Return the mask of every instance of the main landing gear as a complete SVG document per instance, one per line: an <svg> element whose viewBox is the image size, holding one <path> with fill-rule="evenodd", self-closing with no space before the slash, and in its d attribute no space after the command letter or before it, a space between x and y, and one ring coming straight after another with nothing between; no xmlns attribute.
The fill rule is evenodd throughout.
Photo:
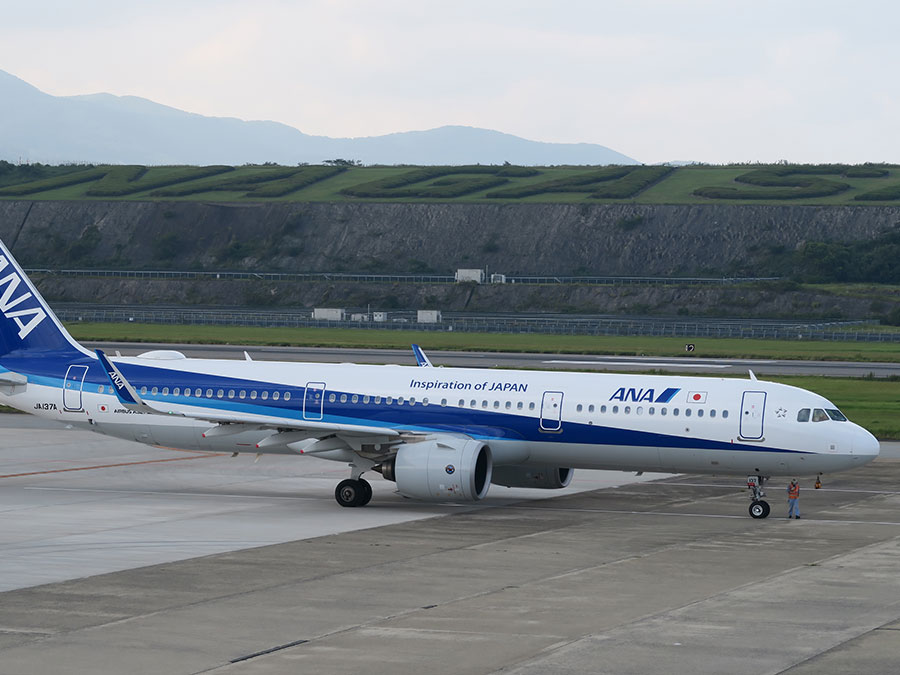
<svg viewBox="0 0 900 675"><path fill-rule="evenodd" d="M367 505L372 497L373 491L371 486L368 482L361 478L355 479L350 478L342 481L335 487L335 498L339 505L346 507L358 507Z"/></svg>
<svg viewBox="0 0 900 675"><path fill-rule="evenodd" d="M752 518L757 519L762 519L767 517L770 513L770 505L765 501L761 499L765 494L763 486L768 477L758 476L748 476L747 484L751 492L751 503L749 507L749 513Z"/></svg>

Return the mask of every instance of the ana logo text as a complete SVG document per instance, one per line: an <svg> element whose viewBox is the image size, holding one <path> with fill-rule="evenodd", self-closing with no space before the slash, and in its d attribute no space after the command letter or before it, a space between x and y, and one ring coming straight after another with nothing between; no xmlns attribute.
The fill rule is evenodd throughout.
<svg viewBox="0 0 900 675"><path fill-rule="evenodd" d="M656 403L668 403L681 390L678 388L668 388L657 396L653 388L646 389L640 388L629 388L621 387L611 396L609 400Z"/></svg>
<svg viewBox="0 0 900 675"><path fill-rule="evenodd" d="M0 296L0 310L7 319L12 319L19 328L18 337L23 340L47 317L46 311L39 307L13 309L34 296L29 290L16 297L16 291L20 283L24 282L14 271L0 279L0 286L3 290ZM9 265L8 259L0 254L0 273Z"/></svg>

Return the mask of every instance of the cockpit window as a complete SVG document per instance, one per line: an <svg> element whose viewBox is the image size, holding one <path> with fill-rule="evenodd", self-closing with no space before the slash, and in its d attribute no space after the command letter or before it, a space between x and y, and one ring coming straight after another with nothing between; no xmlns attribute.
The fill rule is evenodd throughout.
<svg viewBox="0 0 900 675"><path fill-rule="evenodd" d="M798 411L797 418L797 422L808 422L810 418L811 409L806 408Z"/></svg>
<svg viewBox="0 0 900 675"><path fill-rule="evenodd" d="M819 422L826 421L830 418L823 409L814 409L812 419L813 422Z"/></svg>
<svg viewBox="0 0 900 675"><path fill-rule="evenodd" d="M835 409L826 409L827 414L832 420L842 422L848 420L839 410Z"/></svg>

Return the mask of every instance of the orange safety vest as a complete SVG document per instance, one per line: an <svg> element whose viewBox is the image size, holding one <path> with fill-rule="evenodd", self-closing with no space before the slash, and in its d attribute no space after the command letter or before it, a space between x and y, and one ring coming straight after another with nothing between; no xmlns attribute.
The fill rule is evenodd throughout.
<svg viewBox="0 0 900 675"><path fill-rule="evenodd" d="M799 499L799 490L800 492L799 484L793 484L788 486L788 499Z"/></svg>

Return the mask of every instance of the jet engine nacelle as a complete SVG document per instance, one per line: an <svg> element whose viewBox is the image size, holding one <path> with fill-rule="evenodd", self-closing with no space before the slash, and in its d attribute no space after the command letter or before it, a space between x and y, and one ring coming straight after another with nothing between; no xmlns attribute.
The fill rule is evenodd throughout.
<svg viewBox="0 0 900 675"><path fill-rule="evenodd" d="M491 482L495 484L510 487L516 487L546 489L558 489L567 487L570 483L574 474L574 469L564 467L542 466L500 466L493 469Z"/></svg>
<svg viewBox="0 0 900 675"><path fill-rule="evenodd" d="M401 445L393 458L381 464L378 469L386 479L396 482L398 490L403 495L424 500L435 501L457 500L462 501L475 501L485 497L491 484L492 468L492 456L490 447L483 442L468 438L447 436Z"/></svg>

